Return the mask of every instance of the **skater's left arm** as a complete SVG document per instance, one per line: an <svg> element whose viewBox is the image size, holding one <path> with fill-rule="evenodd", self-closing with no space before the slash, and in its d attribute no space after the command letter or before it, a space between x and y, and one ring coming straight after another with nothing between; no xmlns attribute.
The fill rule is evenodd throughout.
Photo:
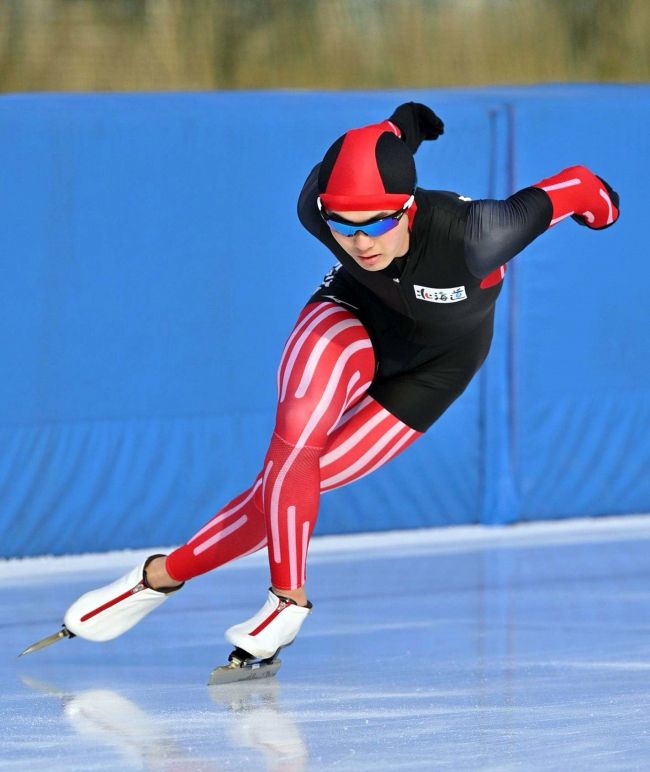
<svg viewBox="0 0 650 772"><path fill-rule="evenodd" d="M470 271L478 278L484 278L511 259L542 233L560 221L570 216L578 223L594 230L601 230L614 224L619 216L619 196L606 181L594 174L583 166L573 166L518 192L504 200L473 200L468 207L464 243L465 260Z"/></svg>

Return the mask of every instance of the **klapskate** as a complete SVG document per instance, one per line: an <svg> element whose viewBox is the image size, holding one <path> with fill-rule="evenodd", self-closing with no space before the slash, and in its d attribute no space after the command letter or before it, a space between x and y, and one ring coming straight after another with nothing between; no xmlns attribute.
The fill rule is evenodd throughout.
<svg viewBox="0 0 650 772"><path fill-rule="evenodd" d="M281 666L281 661L277 657L280 650L292 644L305 620L312 610L312 603L305 607L297 605L293 600L276 594L269 588L267 600L261 609L254 616L242 623L231 627L225 633L225 639L236 647L228 657L229 664L215 668L210 675L208 685L215 685L258 678L263 678L275 675Z"/></svg>
<svg viewBox="0 0 650 772"><path fill-rule="evenodd" d="M160 555L153 555L142 564L112 583L83 595L70 606L64 616L64 622L61 630L27 647L19 656L42 649L64 638L72 638L76 636L89 640L99 642L110 640L124 633L157 607L171 594L184 586L154 590L149 587L146 577L146 568L151 561Z"/></svg>

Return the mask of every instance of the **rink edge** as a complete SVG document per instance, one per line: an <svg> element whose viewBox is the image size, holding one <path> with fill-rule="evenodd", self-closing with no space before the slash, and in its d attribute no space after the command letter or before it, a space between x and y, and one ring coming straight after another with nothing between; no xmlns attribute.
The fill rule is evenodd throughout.
<svg viewBox="0 0 650 772"><path fill-rule="evenodd" d="M314 537L310 546L310 563L332 562L353 554L359 559L373 559L379 556L413 554L423 551L435 554L471 552L498 546L519 547L544 547L557 544L624 541L640 537L650 537L650 514L635 514L623 516L594 518L582 518L498 526L478 525L392 531ZM0 578L30 577L73 572L93 572L132 567L153 553L169 553L175 546L153 547L144 549L74 555L0 559ZM266 563L266 549L220 569L237 570Z"/></svg>

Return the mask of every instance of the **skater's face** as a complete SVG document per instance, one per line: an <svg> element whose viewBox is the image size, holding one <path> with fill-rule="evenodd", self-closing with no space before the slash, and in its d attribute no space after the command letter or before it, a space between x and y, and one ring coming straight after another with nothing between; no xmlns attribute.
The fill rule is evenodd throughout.
<svg viewBox="0 0 650 772"><path fill-rule="evenodd" d="M387 267L395 258L403 255L408 251L409 243L409 235L408 220L407 216L402 216L396 226L379 236L370 236L360 229L350 236L344 235L331 228L332 236L336 241L355 261L362 269L370 271L378 271ZM378 218L387 217L394 213L387 211L364 211L340 212L332 211L335 217L343 219L349 223L357 223L362 224Z"/></svg>

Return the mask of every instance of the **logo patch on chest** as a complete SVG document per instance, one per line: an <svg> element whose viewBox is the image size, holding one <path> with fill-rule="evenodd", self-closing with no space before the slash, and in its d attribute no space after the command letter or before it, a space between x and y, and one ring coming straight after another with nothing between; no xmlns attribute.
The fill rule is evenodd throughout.
<svg viewBox="0 0 650 772"><path fill-rule="evenodd" d="M461 286L449 288L434 288L417 285L414 285L415 295L417 299L436 303L453 303L468 299L467 298L465 286Z"/></svg>

